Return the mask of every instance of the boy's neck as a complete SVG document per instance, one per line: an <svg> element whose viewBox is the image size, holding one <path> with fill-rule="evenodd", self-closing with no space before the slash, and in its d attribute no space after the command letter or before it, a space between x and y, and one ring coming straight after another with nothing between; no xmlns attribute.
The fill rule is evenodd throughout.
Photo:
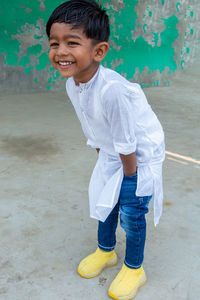
<svg viewBox="0 0 200 300"><path fill-rule="evenodd" d="M96 73L100 65L100 63L96 63L94 66L94 67L87 76L84 76L84 80L83 80L73 77L74 81L77 87L78 86L79 86L80 83L86 83L90 81Z"/></svg>

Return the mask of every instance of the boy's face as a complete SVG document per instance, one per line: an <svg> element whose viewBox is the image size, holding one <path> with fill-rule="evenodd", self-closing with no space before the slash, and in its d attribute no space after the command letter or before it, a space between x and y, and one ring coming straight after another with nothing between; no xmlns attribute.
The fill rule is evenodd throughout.
<svg viewBox="0 0 200 300"><path fill-rule="evenodd" d="M84 33L82 28L72 29L70 24L62 23L54 23L51 28L50 33L50 37L49 41L50 45L49 58L54 68L59 71L60 75L66 78L73 76L76 83L77 84L86 82L90 80L96 71L98 67L98 61L96 61L96 47L92 44L92 40L86 37Z"/></svg>

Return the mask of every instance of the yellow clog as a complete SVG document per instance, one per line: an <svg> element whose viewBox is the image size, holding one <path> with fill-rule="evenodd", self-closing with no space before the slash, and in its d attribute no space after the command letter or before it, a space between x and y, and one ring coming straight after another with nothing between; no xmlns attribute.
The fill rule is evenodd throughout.
<svg viewBox="0 0 200 300"><path fill-rule="evenodd" d="M138 290L146 281L146 276L142 266L138 269L133 269L129 268L124 264L121 270L111 284L109 289L108 294L111 298L118 300L128 300L133 299L136 295Z"/></svg>
<svg viewBox="0 0 200 300"><path fill-rule="evenodd" d="M91 254L82 260L79 265L77 270L80 275L85 278L92 278L97 276L102 272L104 268L110 267L116 264L117 262L117 256L114 250L113 250L109 252L102 251L101 249L97 248L97 250L92 254Z"/></svg>

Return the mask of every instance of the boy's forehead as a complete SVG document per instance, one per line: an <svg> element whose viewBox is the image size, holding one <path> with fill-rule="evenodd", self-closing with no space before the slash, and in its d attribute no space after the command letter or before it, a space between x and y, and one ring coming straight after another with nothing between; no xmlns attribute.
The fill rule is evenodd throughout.
<svg viewBox="0 0 200 300"><path fill-rule="evenodd" d="M83 28L79 27L77 28L73 28L73 24L60 23L56 22L52 24L50 31L50 39L56 36L72 36L79 39L83 39L87 37L86 36L84 32Z"/></svg>

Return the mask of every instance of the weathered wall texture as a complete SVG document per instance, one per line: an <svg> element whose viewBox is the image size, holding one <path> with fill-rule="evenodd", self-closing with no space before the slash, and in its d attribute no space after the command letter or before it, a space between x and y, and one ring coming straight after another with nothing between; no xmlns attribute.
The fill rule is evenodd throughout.
<svg viewBox="0 0 200 300"><path fill-rule="evenodd" d="M119 72L130 80L139 82L144 86L164 86L169 85L174 72L178 69L183 69L193 61L200 48L200 31L199 27L200 11L200 0L181 0L177 1L165 0L105 0L101 1L110 14L111 28L112 32L110 42L111 48L104 62L105 65L114 69ZM24 92L31 91L64 89L64 82L58 73L54 71L49 62L48 57L48 42L45 33L45 23L53 9L64 1L58 0L53 0L49 1L45 0L23 0L19 1L11 0L1 0L0 9L0 32L1 36L0 51L0 87L2 92Z"/></svg>

